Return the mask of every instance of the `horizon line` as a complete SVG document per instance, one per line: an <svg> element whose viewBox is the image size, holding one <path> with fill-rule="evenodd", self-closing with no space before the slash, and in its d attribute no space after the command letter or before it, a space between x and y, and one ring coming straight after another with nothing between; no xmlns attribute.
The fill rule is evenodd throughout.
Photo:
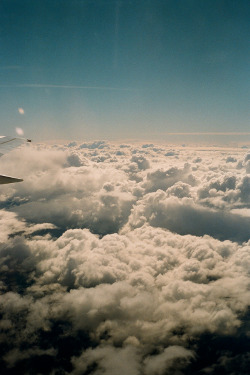
<svg viewBox="0 0 250 375"><path fill-rule="evenodd" d="M166 132L165 135L250 135L250 132Z"/></svg>

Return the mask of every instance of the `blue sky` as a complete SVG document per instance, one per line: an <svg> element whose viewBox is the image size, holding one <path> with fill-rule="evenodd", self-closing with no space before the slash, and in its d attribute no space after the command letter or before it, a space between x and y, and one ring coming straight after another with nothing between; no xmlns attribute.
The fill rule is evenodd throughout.
<svg viewBox="0 0 250 375"><path fill-rule="evenodd" d="M203 1L193 0L166 1L160 0L107 1L101 0L49 0L2 0L0 4L0 92L1 134L14 134L16 126L23 128L26 135L36 139L65 138L161 138L169 132L249 132L249 54L250 4L248 0L212 0ZM24 108L24 114L18 113L18 108Z"/></svg>

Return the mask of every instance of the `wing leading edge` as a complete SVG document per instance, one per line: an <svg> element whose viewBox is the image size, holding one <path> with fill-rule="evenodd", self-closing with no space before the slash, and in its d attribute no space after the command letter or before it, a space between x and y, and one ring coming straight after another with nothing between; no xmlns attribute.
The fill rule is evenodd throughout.
<svg viewBox="0 0 250 375"><path fill-rule="evenodd" d="M0 157L6 153L20 146L24 143L28 142L32 142L30 140L22 138L14 138L7 136L4 136L0 137ZM24 180L22 179L16 178L8 176L2 175L0 175L0 184L7 184L12 183L21 182Z"/></svg>

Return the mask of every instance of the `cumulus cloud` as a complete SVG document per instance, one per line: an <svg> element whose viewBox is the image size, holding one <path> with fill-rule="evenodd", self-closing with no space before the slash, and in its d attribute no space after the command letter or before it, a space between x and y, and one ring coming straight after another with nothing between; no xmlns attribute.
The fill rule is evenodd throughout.
<svg viewBox="0 0 250 375"><path fill-rule="evenodd" d="M185 163L184 167L182 169L175 167L165 170L158 169L152 172L149 172L145 183L145 188L146 192L151 192L155 191L159 189L166 190L177 182L181 181L190 185L195 185L196 182L194 177L191 173L189 164Z"/></svg>
<svg viewBox="0 0 250 375"><path fill-rule="evenodd" d="M227 151L200 151L189 149L171 150L163 145L122 145L100 141L79 145L76 141L64 146L33 145L8 155L0 166L10 172L16 168L17 159L24 179L22 184L3 186L0 197L0 267L1 277L0 316L0 364L4 374L40 373L45 374L128 374L143 375L225 373L245 374L249 365L249 319L250 219L247 213L249 209L249 177L245 167L248 162L243 150ZM228 157L242 163L241 169Z"/></svg>
<svg viewBox="0 0 250 375"><path fill-rule="evenodd" d="M79 146L79 149L102 149L106 147L108 147L105 141L96 141L92 143L84 143ZM71 145L72 147L72 142Z"/></svg>
<svg viewBox="0 0 250 375"><path fill-rule="evenodd" d="M160 190L155 193L148 194L134 207L129 218L128 224L131 228L135 228L147 223L153 226L165 228L180 234L191 234L201 236L206 234L222 240L230 239L230 240L243 242L248 240L250 236L250 218L245 217L227 212L209 209L195 203L192 199L188 198L179 199L172 196L170 197L164 192ZM177 194L182 195L183 190L178 189Z"/></svg>

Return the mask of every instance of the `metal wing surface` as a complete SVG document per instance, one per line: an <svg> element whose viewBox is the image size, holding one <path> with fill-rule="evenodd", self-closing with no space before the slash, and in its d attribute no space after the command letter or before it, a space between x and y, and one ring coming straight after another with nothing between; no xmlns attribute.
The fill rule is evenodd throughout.
<svg viewBox="0 0 250 375"><path fill-rule="evenodd" d="M29 142L31 141L23 138L15 138L7 136L0 136L0 157L6 153L22 145L24 143ZM24 181L21 179L3 175L0 175L0 184L6 184L19 182Z"/></svg>
<svg viewBox="0 0 250 375"><path fill-rule="evenodd" d="M23 138L15 138L7 136L3 136L1 137L0 138L0 156L1 156L15 148L19 147L21 145L26 142L27 142L27 140Z"/></svg>

